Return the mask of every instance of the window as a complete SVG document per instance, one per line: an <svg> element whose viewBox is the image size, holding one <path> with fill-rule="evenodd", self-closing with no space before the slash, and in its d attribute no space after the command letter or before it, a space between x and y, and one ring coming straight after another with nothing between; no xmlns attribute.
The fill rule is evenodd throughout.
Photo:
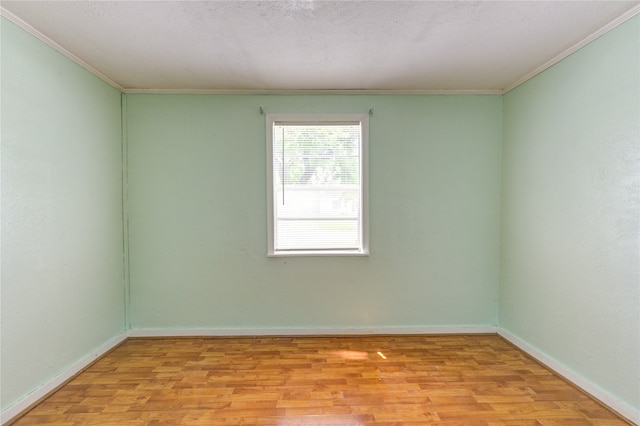
<svg viewBox="0 0 640 426"><path fill-rule="evenodd" d="M268 256L323 255L368 255L367 189L367 162L368 116L348 114L332 115L291 115L269 114L267 118L268 249Z"/></svg>

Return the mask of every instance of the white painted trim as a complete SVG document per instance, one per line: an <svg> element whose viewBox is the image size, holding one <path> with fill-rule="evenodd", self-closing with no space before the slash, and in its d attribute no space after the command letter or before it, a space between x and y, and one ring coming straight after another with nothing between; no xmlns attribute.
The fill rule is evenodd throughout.
<svg viewBox="0 0 640 426"><path fill-rule="evenodd" d="M405 89L401 90L385 89L144 89L128 88L123 90L124 93L139 94L200 94L204 95L208 94L219 95L499 95L503 94L503 90L499 89L494 90L472 89L447 90Z"/></svg>
<svg viewBox="0 0 640 426"><path fill-rule="evenodd" d="M97 359L124 341L128 336L126 332L113 338L91 353L80 360L45 384L6 409L0 415L0 424L4 424L10 421L17 416L45 397L51 392L79 373Z"/></svg>
<svg viewBox="0 0 640 426"><path fill-rule="evenodd" d="M505 94L563 60L580 49L592 42L606 33L620 25L629 19L640 13L640 3L634 7L596 31L574 45L559 54L545 63L537 67L503 89L502 93Z"/></svg>
<svg viewBox="0 0 640 426"><path fill-rule="evenodd" d="M259 328L253 329L243 328L171 329L132 329L112 339L96 350L82 359L50 381L5 410L0 415L0 424L5 424L84 369L97 359L130 337L210 337L251 336L322 336L345 335L413 335L474 334L497 334L563 377L633 423L640 424L640 411L613 396L546 354L505 329L497 326L430 326L425 327L384 327L308 328Z"/></svg>
<svg viewBox="0 0 640 426"><path fill-rule="evenodd" d="M63 47L53 40L36 29L28 23L12 13L0 5L0 16L3 16L32 35L80 66L116 89L123 91L123 87L106 75L98 70Z"/></svg>
<svg viewBox="0 0 640 426"><path fill-rule="evenodd" d="M440 90L406 89L399 90L391 89L172 89L150 88L125 88L105 74L83 60L17 16L0 5L0 14L29 33L110 85L123 93L146 94L209 94L232 95L266 95L270 94L279 95L359 95L367 94L385 95L453 95L457 94L466 95L470 94L483 95L500 95L504 92L499 89L492 90L476 89Z"/></svg>
<svg viewBox="0 0 640 426"><path fill-rule="evenodd" d="M329 336L352 335L431 335L450 334L497 334L497 326L435 326L433 327L372 327L368 328L362 327L328 328L222 328L184 329L133 329L128 332L128 337L224 337L265 336Z"/></svg>
<svg viewBox="0 0 640 426"><path fill-rule="evenodd" d="M267 206L267 257L323 256L369 256L369 230L368 175L369 114L358 113L330 114L274 114L268 113L266 117L266 164L267 174L266 178ZM277 249L277 214L276 201L277 195L274 189L274 159L275 153L274 128L277 124L284 125L310 125L323 124L342 125L346 124L353 125L357 124L360 130L359 156L358 157L360 169L360 199L358 220L359 234L358 246L344 249L330 249L322 250L318 249L298 250Z"/></svg>
<svg viewBox="0 0 640 426"><path fill-rule="evenodd" d="M503 89L462 89L442 90L420 89L403 89L399 90L389 89L176 89L144 88L125 88L106 75L78 57L51 39L17 16L0 5L0 15L8 19L99 78L124 93L151 94L199 94L262 95L272 94L281 95L367 95L474 95L501 95L505 94L554 65L609 31L636 15L640 12L640 3L631 9L550 60L530 71L514 82L508 85Z"/></svg>
<svg viewBox="0 0 640 426"><path fill-rule="evenodd" d="M498 335L499 335L535 359L596 399L626 419L636 424L640 424L640 410L638 410L610 394L553 358L510 332L501 327L498 327Z"/></svg>

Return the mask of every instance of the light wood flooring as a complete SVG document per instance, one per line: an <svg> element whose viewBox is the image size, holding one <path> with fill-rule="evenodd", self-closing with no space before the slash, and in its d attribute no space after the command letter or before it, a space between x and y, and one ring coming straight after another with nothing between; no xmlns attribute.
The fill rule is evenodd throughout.
<svg viewBox="0 0 640 426"><path fill-rule="evenodd" d="M409 424L419 425L623 425L628 423L496 335L446 335L442 336L407 336L129 339L61 388L13 424L22 425L324 425Z"/></svg>

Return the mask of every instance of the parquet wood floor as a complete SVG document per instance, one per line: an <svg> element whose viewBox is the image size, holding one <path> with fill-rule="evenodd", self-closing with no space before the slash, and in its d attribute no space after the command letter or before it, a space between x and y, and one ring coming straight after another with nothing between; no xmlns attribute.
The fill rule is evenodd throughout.
<svg viewBox="0 0 640 426"><path fill-rule="evenodd" d="M14 425L174 425L365 425L369 424L474 425L623 425L628 423L496 335L408 336L130 339L109 353L17 421Z"/></svg>

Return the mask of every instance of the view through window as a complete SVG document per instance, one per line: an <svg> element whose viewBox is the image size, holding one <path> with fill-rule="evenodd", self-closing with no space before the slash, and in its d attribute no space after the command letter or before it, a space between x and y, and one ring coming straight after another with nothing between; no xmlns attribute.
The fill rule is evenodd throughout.
<svg viewBox="0 0 640 426"><path fill-rule="evenodd" d="M367 254L366 215L366 142L368 117L364 115L321 116L317 115L271 115L267 117L269 138L269 206L270 214L269 255L340 254Z"/></svg>

